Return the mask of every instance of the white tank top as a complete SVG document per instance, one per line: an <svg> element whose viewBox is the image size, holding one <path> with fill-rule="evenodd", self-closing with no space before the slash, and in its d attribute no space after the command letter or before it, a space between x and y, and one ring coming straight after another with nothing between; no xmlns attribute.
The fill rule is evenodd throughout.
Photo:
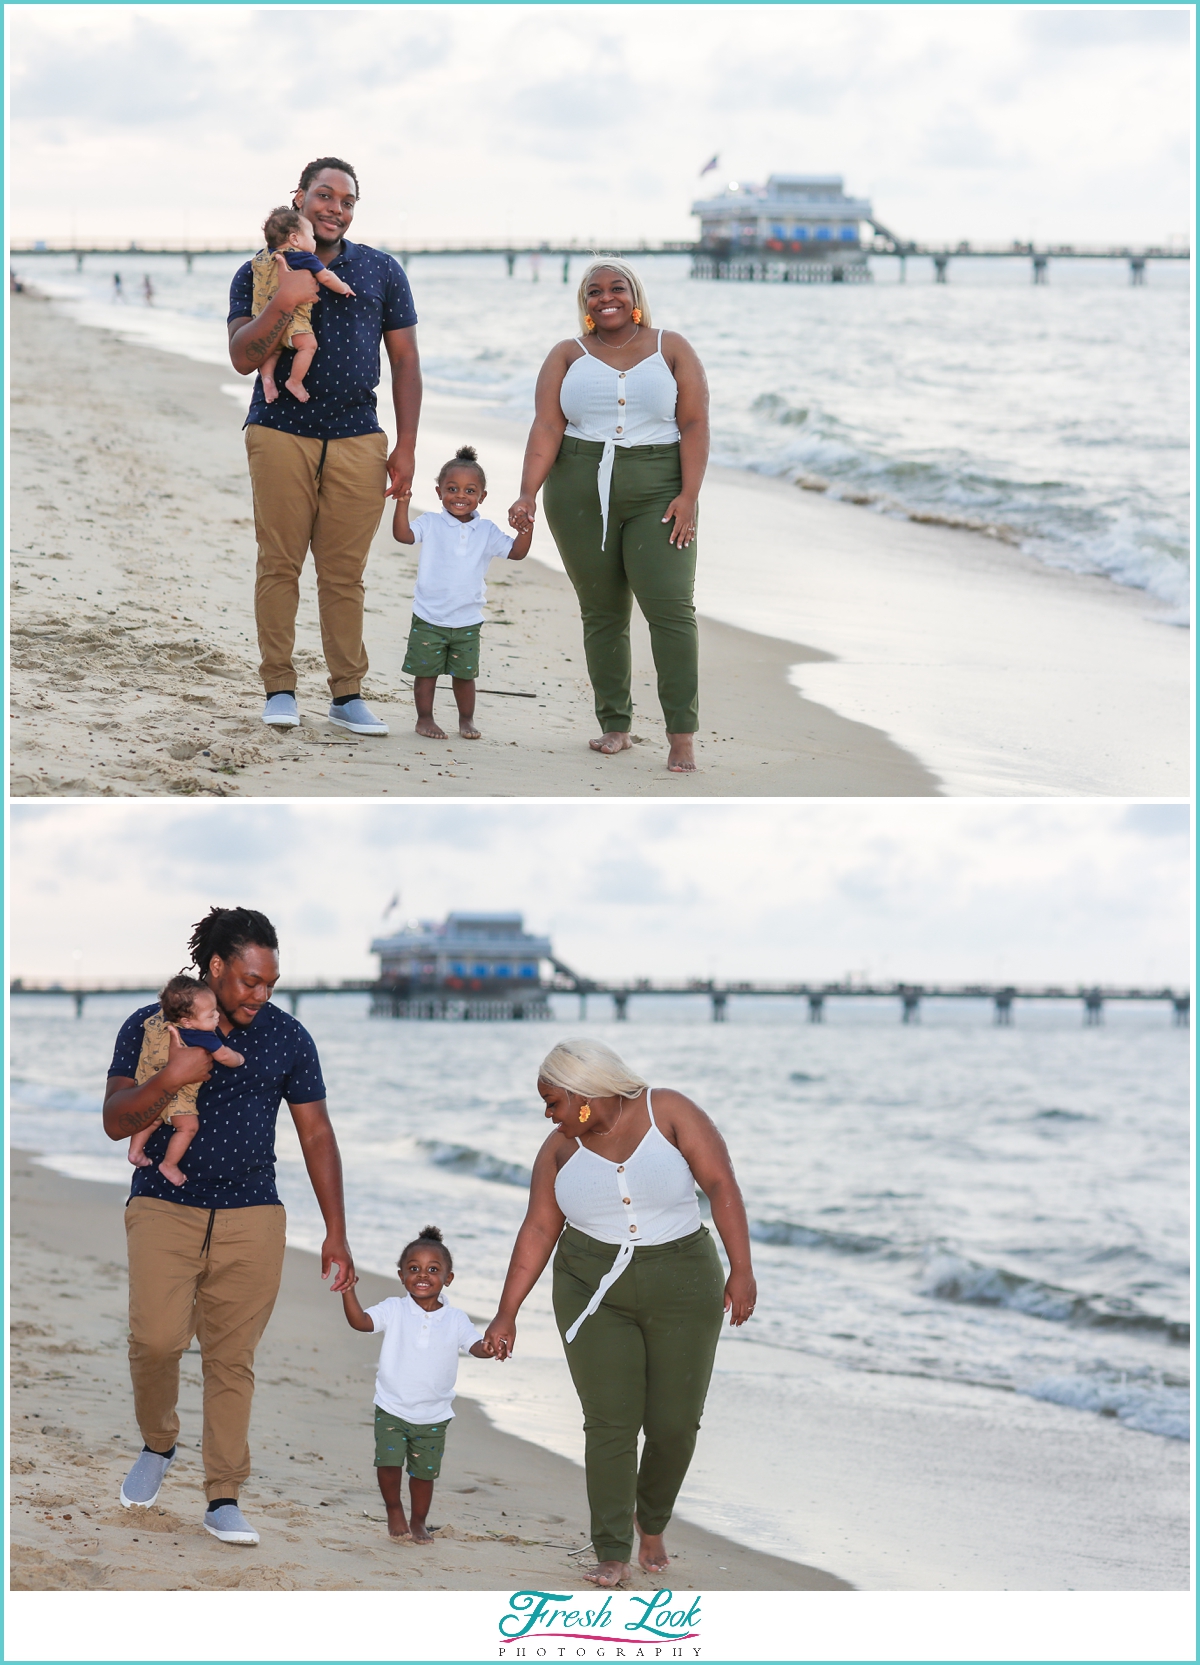
<svg viewBox="0 0 1200 1665"><path fill-rule="evenodd" d="M603 534L606 539L614 448L677 443L680 437L676 419L677 383L661 351L662 330L658 331L657 352L627 371L619 371L597 359L580 337L583 355L569 365L560 390L560 407L567 420L566 435L605 444L598 472Z"/></svg>
<svg viewBox="0 0 1200 1665"><path fill-rule="evenodd" d="M605 1294L630 1263L638 1244L663 1244L691 1234L702 1227L693 1173L683 1155L657 1128L652 1111L652 1090L647 1089L647 1108L651 1126L633 1153L621 1165L601 1157L576 1140L577 1150L559 1170L555 1180L555 1198L568 1223L589 1237L619 1246L618 1255L585 1310L566 1333L566 1341L571 1343L583 1321L597 1309Z"/></svg>

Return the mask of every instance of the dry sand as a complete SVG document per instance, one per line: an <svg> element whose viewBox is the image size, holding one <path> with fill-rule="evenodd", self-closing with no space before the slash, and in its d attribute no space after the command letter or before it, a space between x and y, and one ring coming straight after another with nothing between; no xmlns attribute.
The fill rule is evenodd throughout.
<svg viewBox="0 0 1200 1665"><path fill-rule="evenodd" d="M537 559L494 565L479 687L480 742L430 742L414 735L409 679L401 674L416 558L392 541L388 514L368 563L366 634L372 665L364 691L392 728L389 737L356 739L330 727L310 562L303 582L296 657L303 725L285 736L262 726L252 601L255 547L239 405L220 389L234 373L80 328L35 295L12 297L12 788L14 795L421 796L666 796L927 795L939 790L935 776L880 731L806 700L788 683L796 668L828 655L704 619L701 624L701 772L691 777L669 776L645 629L635 627L635 747L614 759L598 758L585 743L596 731L575 598L565 577ZM435 502L428 484L454 431L441 401L439 417L422 425L416 508ZM500 476L488 512L503 523L508 499ZM438 716L449 729L453 707L448 690L439 697Z"/></svg>
<svg viewBox="0 0 1200 1665"><path fill-rule="evenodd" d="M17 1590L133 1590L584 1589L577 1572L588 1535L582 1469L561 1457L497 1430L465 1392L472 1371L505 1367L467 1358L461 1363L459 1399L430 1519L438 1534L429 1548L389 1540L372 1466L374 1348L345 1324L341 1302L321 1284L316 1256L288 1249L282 1291L256 1361L257 1385L251 1435L254 1467L241 1502L263 1539L256 1548L222 1545L202 1529L204 1499L199 1455L200 1381L196 1346L182 1360L180 1455L153 1509L126 1509L117 1502L120 1483L140 1444L133 1421L126 1357L126 1276L121 1192L115 1186L66 1179L14 1152L11 1175L11 1584ZM680 1520L668 1531L675 1562L661 1580L634 1570L629 1588L782 1590L850 1588L827 1572L746 1549ZM394 1292L394 1284L366 1273L359 1289L365 1305Z"/></svg>

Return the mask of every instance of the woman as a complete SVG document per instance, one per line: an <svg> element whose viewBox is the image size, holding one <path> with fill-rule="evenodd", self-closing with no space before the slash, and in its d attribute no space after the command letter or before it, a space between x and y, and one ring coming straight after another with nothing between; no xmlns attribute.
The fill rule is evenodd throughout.
<svg viewBox="0 0 1200 1665"><path fill-rule="evenodd" d="M639 1562L650 1573L662 1572L669 1563L662 1536L692 1457L724 1311L739 1326L753 1313L756 1299L744 1205L724 1142L712 1121L685 1095L665 1088L652 1091L604 1043L584 1039L561 1042L543 1061L537 1085L556 1130L544 1142L534 1164L527 1215L518 1233L497 1314L485 1336L501 1360L513 1352L517 1313L555 1250L552 1299L571 1374L584 1412L586 1476L596 1565L583 1576L599 1586L616 1586L628 1573L635 1526L640 1539ZM708 1197L732 1269L727 1280L697 1208L696 1186ZM647 1436L639 1468L636 1445L642 1428Z"/></svg>
<svg viewBox="0 0 1200 1665"><path fill-rule="evenodd" d="M605 258L587 267L577 295L582 336L557 343L541 367L536 390L536 412L526 451L520 496L510 511L510 524L519 531L532 524L538 491L544 484L547 521L580 603L588 668L602 734L589 744L606 756L629 748L632 716L629 626L633 594L648 622L669 743L668 770L694 772L693 736L698 726L698 643L693 600L697 501L708 457L708 396L703 367L688 342L675 332L651 329L649 305L636 272L623 261Z"/></svg>

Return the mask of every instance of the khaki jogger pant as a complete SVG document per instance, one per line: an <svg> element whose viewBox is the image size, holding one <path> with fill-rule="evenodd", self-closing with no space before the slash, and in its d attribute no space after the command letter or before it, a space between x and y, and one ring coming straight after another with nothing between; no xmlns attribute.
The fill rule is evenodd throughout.
<svg viewBox="0 0 1200 1665"><path fill-rule="evenodd" d="M254 423L245 429L258 549L255 604L262 677L267 696L296 688L296 675L292 661L301 572L310 546L316 574L320 626L332 697L358 694L369 664L363 642L364 573L370 545L380 523L385 502L387 442L383 432L327 441L289 434Z"/></svg>
<svg viewBox="0 0 1200 1665"><path fill-rule="evenodd" d="M584 1412L586 1480L593 1546L598 1560L631 1560L635 1513L643 1532L664 1532L693 1455L724 1314L724 1275L714 1242L706 1228L662 1245L638 1245L631 1262L569 1344L564 1337L612 1265L618 1249L566 1226L553 1261L553 1306L572 1378ZM639 1464L638 1435L644 1428L645 1442Z"/></svg>
<svg viewBox="0 0 1200 1665"><path fill-rule="evenodd" d="M146 1447L159 1452L169 1452L178 1437L179 1360L195 1334L200 1344L203 1379L203 1456L206 1498L237 1497L251 1469L248 1434L254 1384L253 1359L278 1294L285 1242L285 1212L281 1204L213 1210L144 1197L131 1198L125 1211L129 1266L129 1358L137 1421Z"/></svg>
<svg viewBox="0 0 1200 1665"><path fill-rule="evenodd" d="M632 720L630 627L633 597L637 600L649 628L660 701L668 734L693 734L698 728L698 633L693 600L697 545L682 549L670 543L674 523L663 524L663 513L682 487L679 443L615 449L606 536L604 542L597 470L604 450L602 443L565 436L542 490L546 519L580 604L586 661L602 732L629 732Z"/></svg>

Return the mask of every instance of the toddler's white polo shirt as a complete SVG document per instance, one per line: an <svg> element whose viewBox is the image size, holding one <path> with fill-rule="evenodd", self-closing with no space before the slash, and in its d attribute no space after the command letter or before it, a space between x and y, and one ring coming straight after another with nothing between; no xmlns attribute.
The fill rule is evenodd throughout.
<svg viewBox="0 0 1200 1665"><path fill-rule="evenodd" d="M451 1418L460 1349L467 1350L483 1337L464 1312L444 1302L438 1309L428 1313L408 1295L389 1298L366 1310L376 1332L383 1336L376 1380L375 1403L386 1411L416 1425L433 1425Z"/></svg>
<svg viewBox="0 0 1200 1665"><path fill-rule="evenodd" d="M426 622L448 629L468 627L482 622L486 588L484 580L488 565L494 558L507 558L515 539L475 511L467 522L460 521L443 508L438 514L424 513L410 527L421 548L417 579L413 597L413 613Z"/></svg>

